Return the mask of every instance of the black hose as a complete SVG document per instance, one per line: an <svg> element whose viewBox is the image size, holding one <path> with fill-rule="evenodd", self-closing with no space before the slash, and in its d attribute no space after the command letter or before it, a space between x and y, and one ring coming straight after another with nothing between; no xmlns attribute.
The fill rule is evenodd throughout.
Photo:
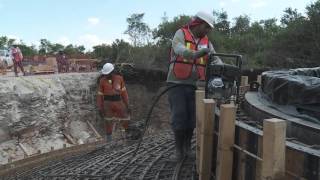
<svg viewBox="0 0 320 180"><path fill-rule="evenodd" d="M118 174L120 173L128 167L128 165L132 163L132 159L136 156L137 153L140 148L141 144L143 140L143 138L148 127L151 121L151 115L155 106L161 97L171 89L174 88L181 86L191 86L195 88L195 86L194 85L182 84L175 84L167 87L156 96L155 95L155 99L152 104L151 107L148 112L143 129L142 134L136 147L129 162L122 168L120 170L118 173Z"/></svg>

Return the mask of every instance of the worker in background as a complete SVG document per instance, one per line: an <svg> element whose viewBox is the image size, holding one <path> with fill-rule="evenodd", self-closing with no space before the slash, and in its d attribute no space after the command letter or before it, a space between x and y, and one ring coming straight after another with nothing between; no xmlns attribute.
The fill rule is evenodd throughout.
<svg viewBox="0 0 320 180"><path fill-rule="evenodd" d="M128 94L126 89L124 80L122 76L114 71L114 66L110 63L106 63L101 71L102 74L99 80L97 99L97 104L100 112L106 122L106 137L107 141L112 141L112 134L113 128L115 121L119 121L122 125L125 132L128 128L129 112L129 103Z"/></svg>
<svg viewBox="0 0 320 180"><path fill-rule="evenodd" d="M26 75L22 64L23 56L23 55L19 47L18 47L15 43L11 49L11 53L13 58L14 68L15 75L17 78L18 74L17 67L19 67L23 74L24 77Z"/></svg>
<svg viewBox="0 0 320 180"><path fill-rule="evenodd" d="M65 51L62 51L60 50L57 55L56 58L58 69L58 73L64 72L68 72L69 70L69 63L67 58L64 52Z"/></svg>
<svg viewBox="0 0 320 180"><path fill-rule="evenodd" d="M213 15L205 12L198 12L191 20L191 21L180 29L176 31L172 41L171 56L167 79L168 87L178 84L180 85L169 90L168 94L168 98L170 106L171 118L171 124L174 134L176 149L176 157L179 162L184 157L190 155L191 149L191 141L196 122L195 119L195 98L196 82L199 80L205 80L205 67L208 60L208 54L215 52L213 46L206 35L213 29L214 19ZM222 63L221 59L215 59L216 63Z"/></svg>
<svg viewBox="0 0 320 180"><path fill-rule="evenodd" d="M1 59L1 56L0 58L0 72L2 75L6 75L7 66L5 62L3 62L5 61Z"/></svg>

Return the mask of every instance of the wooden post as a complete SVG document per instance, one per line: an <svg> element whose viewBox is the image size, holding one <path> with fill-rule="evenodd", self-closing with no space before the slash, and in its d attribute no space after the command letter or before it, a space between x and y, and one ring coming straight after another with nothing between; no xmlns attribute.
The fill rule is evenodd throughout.
<svg viewBox="0 0 320 180"><path fill-rule="evenodd" d="M28 150L22 143L18 143L19 147L21 148L24 153L24 157L27 157L31 155Z"/></svg>
<svg viewBox="0 0 320 180"><path fill-rule="evenodd" d="M245 86L248 85L248 76L241 76L241 86Z"/></svg>
<svg viewBox="0 0 320 180"><path fill-rule="evenodd" d="M204 121L201 122L201 130L200 134L201 134L200 156L200 160L199 165L200 163L199 175L199 179L202 180L210 180L211 176L212 156L213 136L214 128L215 108L216 102L212 99L203 99L204 107Z"/></svg>
<svg viewBox="0 0 320 180"><path fill-rule="evenodd" d="M257 81L261 86L261 75L258 75L257 77Z"/></svg>
<svg viewBox="0 0 320 180"><path fill-rule="evenodd" d="M203 121L204 117L204 105L203 100L205 96L205 91L203 90L196 90L196 102L195 100L196 106L196 168L199 175L199 170L200 152L200 143L201 137L200 133L201 129L201 122Z"/></svg>
<svg viewBox="0 0 320 180"><path fill-rule="evenodd" d="M219 123L219 127L218 148L217 162L216 173L216 179L221 180L230 180L232 179L233 161L233 150L235 131L235 126L236 110L235 105L231 104L224 104L219 107L221 107L221 111Z"/></svg>
<svg viewBox="0 0 320 180"><path fill-rule="evenodd" d="M248 83L248 76L241 76L241 81L239 91L240 95L243 94L244 94L250 89L250 85Z"/></svg>
<svg viewBox="0 0 320 180"><path fill-rule="evenodd" d="M270 119L264 120L263 125L263 150L262 157L263 159L261 175L261 180L277 180L284 179L285 173L285 151L286 145L285 147L286 129L286 121L274 118Z"/></svg>

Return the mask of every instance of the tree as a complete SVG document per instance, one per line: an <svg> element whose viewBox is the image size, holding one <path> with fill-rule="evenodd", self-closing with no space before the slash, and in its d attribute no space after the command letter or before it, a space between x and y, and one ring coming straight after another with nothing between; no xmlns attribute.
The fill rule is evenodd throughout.
<svg viewBox="0 0 320 180"><path fill-rule="evenodd" d="M47 53L52 54L54 54L58 52L59 51L64 49L64 46L63 45L58 43L53 43L55 44L49 44L49 52Z"/></svg>
<svg viewBox="0 0 320 180"><path fill-rule="evenodd" d="M35 45L28 46L23 43L18 45L20 46L19 47L24 57L32 57L38 53L36 48Z"/></svg>
<svg viewBox="0 0 320 180"><path fill-rule="evenodd" d="M48 53L50 49L51 43L49 40L45 39L40 39L39 54L44 55Z"/></svg>
<svg viewBox="0 0 320 180"><path fill-rule="evenodd" d="M226 11L220 11L222 12L214 11L213 13L217 20L217 21L214 26L215 26L215 30L216 28L218 32L219 31L225 34L229 34L230 30L230 22L228 20L228 15Z"/></svg>
<svg viewBox="0 0 320 180"><path fill-rule="evenodd" d="M158 26L153 32L153 38L159 40L156 42L160 45L162 44L165 45L172 42L170 40L172 39L176 31L184 25L188 23L192 17L184 15L179 15L181 16L176 17L171 21L162 21L162 23L158 25Z"/></svg>
<svg viewBox="0 0 320 180"><path fill-rule="evenodd" d="M141 46L149 42L151 35L151 31L147 24L143 22L144 13L140 13L142 14L133 14L128 18L127 19L128 25L127 29L124 33L129 35L134 47L139 46Z"/></svg>
<svg viewBox="0 0 320 180"><path fill-rule="evenodd" d="M112 58L113 62L120 63L125 62L132 61L132 60L131 52L130 52L132 48L130 44L121 39L122 40L116 39L112 44Z"/></svg>
<svg viewBox="0 0 320 180"><path fill-rule="evenodd" d="M8 40L9 39L5 36L1 36L0 39L0 48L5 48L7 44Z"/></svg>
<svg viewBox="0 0 320 180"><path fill-rule="evenodd" d="M94 58L103 59L101 60L106 60L106 59L110 60L111 63L115 62L113 60L112 62L112 57L113 51L111 46L110 45L102 44L103 45L98 45L93 47L93 51L92 53Z"/></svg>
<svg viewBox="0 0 320 180"><path fill-rule="evenodd" d="M245 32L249 29L250 25L250 19L248 15L241 15L238 17L234 18L235 22L235 24L232 29L233 34L234 33L238 33L240 34Z"/></svg>
<svg viewBox="0 0 320 180"><path fill-rule="evenodd" d="M287 26L289 26L287 25L302 18L304 17L300 14L302 13L298 13L297 9L287 8L284 10L285 14L281 17L280 23L281 21L282 25Z"/></svg>

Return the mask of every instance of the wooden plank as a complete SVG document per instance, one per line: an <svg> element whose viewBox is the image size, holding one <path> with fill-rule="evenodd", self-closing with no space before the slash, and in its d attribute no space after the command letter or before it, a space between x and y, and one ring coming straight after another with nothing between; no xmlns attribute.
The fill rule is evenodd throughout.
<svg viewBox="0 0 320 180"><path fill-rule="evenodd" d="M196 96L196 102L195 100L196 106L196 165L197 173L199 173L199 169L200 155L200 146L201 138L200 134L201 128L201 121L203 121L204 117L204 103L202 103L205 96L205 91L203 90L196 90L195 94Z"/></svg>
<svg viewBox="0 0 320 180"><path fill-rule="evenodd" d="M101 136L94 127L89 121L86 121L91 130L92 130L98 139L99 139L103 138Z"/></svg>
<svg viewBox="0 0 320 180"><path fill-rule="evenodd" d="M260 85L261 83L261 75L258 75L257 77L257 81Z"/></svg>
<svg viewBox="0 0 320 180"><path fill-rule="evenodd" d="M26 157L31 155L28 150L22 143L18 143L20 148L21 148L24 153L24 154Z"/></svg>
<svg viewBox="0 0 320 180"><path fill-rule="evenodd" d="M256 168L255 179L259 179L261 177L262 161L256 161ZM258 143L257 148L258 148L257 152L257 156L260 157L262 157L262 151L263 147L262 146L263 140L261 136L258 136L258 141L257 139Z"/></svg>
<svg viewBox="0 0 320 180"><path fill-rule="evenodd" d="M263 125L263 151L262 156L263 160L261 174L262 174L261 179L264 180L271 179L273 180L284 179L285 171L285 148L286 128L286 124L284 120L273 118L274 119L270 119L264 120Z"/></svg>
<svg viewBox="0 0 320 180"><path fill-rule="evenodd" d="M73 144L77 144L77 143L72 137L72 136L66 133L63 133L63 134L69 143Z"/></svg>
<svg viewBox="0 0 320 180"><path fill-rule="evenodd" d="M305 158L305 154L295 150L287 148L286 151L286 180L299 179L303 177L304 173Z"/></svg>
<svg viewBox="0 0 320 180"><path fill-rule="evenodd" d="M199 179L202 180L210 180L211 176L212 156L213 135L214 128L215 108L215 101L212 99L203 99L204 107L204 117L201 128L201 133L200 131L201 136L200 151L200 160L199 165L200 163L199 175Z"/></svg>
<svg viewBox="0 0 320 180"><path fill-rule="evenodd" d="M241 82L240 86L247 86L248 84L248 76L241 76Z"/></svg>
<svg viewBox="0 0 320 180"><path fill-rule="evenodd" d="M52 151L38 155L30 156L21 160L15 161L4 165L0 165L0 177L4 176L5 175L12 174L22 169L29 169L33 167L38 166L44 163L51 162L49 161L55 160L68 156L78 154L82 152L87 152L95 149L99 146L105 143L105 142L101 140L102 141L98 141L90 143L79 145L69 147L62 149Z"/></svg>
<svg viewBox="0 0 320 180"><path fill-rule="evenodd" d="M221 108L221 113L219 122L219 127L218 148L217 162L216 175L216 179L223 180L230 180L232 179L232 175L233 159L233 148L235 132L235 126L236 110L235 105L231 104L224 104L220 106Z"/></svg>
<svg viewBox="0 0 320 180"><path fill-rule="evenodd" d="M238 180L246 180L245 177L246 158L246 154L239 152L239 158L237 166L238 166L237 179ZM247 149L247 144L248 132L244 129L240 128L239 131L239 146L243 148L243 149Z"/></svg>

